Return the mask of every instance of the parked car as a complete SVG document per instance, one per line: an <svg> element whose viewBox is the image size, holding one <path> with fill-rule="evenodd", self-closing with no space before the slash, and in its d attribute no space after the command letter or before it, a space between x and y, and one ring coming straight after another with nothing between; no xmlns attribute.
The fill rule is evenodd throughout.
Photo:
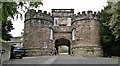
<svg viewBox="0 0 120 66"><path fill-rule="evenodd" d="M13 52L14 59L15 58L17 58L22 59L24 55L24 49L21 47L14 47Z"/></svg>

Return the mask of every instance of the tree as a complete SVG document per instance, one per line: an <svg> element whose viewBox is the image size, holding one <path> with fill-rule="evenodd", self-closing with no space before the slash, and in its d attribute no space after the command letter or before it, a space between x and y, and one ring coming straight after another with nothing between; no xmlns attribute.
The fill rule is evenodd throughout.
<svg viewBox="0 0 120 66"><path fill-rule="evenodd" d="M119 28L120 24L120 15L119 11L120 13L120 8L117 7L120 7L120 3L119 5L120 2L114 3L110 2L109 1L108 6L105 7L104 10L103 10L99 13L100 19L100 26L101 32L100 30L101 41L103 48L104 54L109 56L114 55L120 55L120 51L119 53L120 49L120 43L119 45L120 41L120 26Z"/></svg>
<svg viewBox="0 0 120 66"><path fill-rule="evenodd" d="M14 2L0 2L0 3L2 6L1 5L2 13L2 39L7 41L11 39L10 38L12 37L12 35L8 33L12 30L13 30L13 26L11 20L8 20L8 17L12 17L13 18L15 13L17 12L16 5L16 3Z"/></svg>
<svg viewBox="0 0 120 66"><path fill-rule="evenodd" d="M110 15L111 13L111 17L109 21L108 26L110 29L113 35L115 36L116 40L120 40L120 1L116 3L111 3L111 8L107 11Z"/></svg>
<svg viewBox="0 0 120 66"><path fill-rule="evenodd" d="M13 17L17 14L18 16L18 14L22 15L17 9L21 8L21 11L24 6L25 8L26 9L30 9L28 8L33 7L37 8L38 6L43 4L42 1L38 2L29 2L31 1L28 2L29 1L23 1L19 2L0 2L0 7L2 10L2 39L7 41L11 39L9 38L12 38L12 35L8 33L12 31L11 30L15 29L13 27L13 25L11 20L15 18ZM28 7L24 5L28 3L26 2L30 3L29 4L29 7ZM24 11L24 10L23 9L23 11Z"/></svg>

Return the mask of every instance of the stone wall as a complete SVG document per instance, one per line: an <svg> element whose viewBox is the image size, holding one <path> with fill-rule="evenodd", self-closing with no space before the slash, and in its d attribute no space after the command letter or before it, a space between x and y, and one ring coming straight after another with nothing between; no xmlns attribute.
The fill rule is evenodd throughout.
<svg viewBox="0 0 120 66"><path fill-rule="evenodd" d="M76 16L74 13L74 9L52 9L52 16L49 12L48 14L45 10L42 14L42 12L40 9L37 13L35 10L29 10L26 14L25 22L24 35L24 48L26 48L26 55L29 56L38 56L49 55L53 55L53 50L55 47L55 42L56 40L61 38L66 39L70 41L70 48L71 52L70 53L74 54L72 55L89 56L102 56L102 50L100 45L99 28L99 19L95 11L93 14L92 11L87 11L87 14L84 10L81 15L80 11ZM52 28L53 32L53 39L50 39L50 34ZM74 31L75 36L75 40L72 39L73 31L75 28L75 33ZM71 25L68 26L67 23L68 20L69 22L71 18ZM54 25L55 23L55 19L59 22L58 25ZM68 19L69 17L69 21Z"/></svg>
<svg viewBox="0 0 120 66"><path fill-rule="evenodd" d="M1 54L0 55L0 59L1 63L2 63L9 60L10 59L10 55L11 47L8 43L3 43L1 44L0 45L0 50L1 50L5 51Z"/></svg>
<svg viewBox="0 0 120 66"><path fill-rule="evenodd" d="M50 29L53 24L52 21L53 21L51 16L49 15L51 14L47 14L47 13L45 10L43 14L40 10L37 12L34 11L36 10L29 10L26 14L25 26L24 31L25 32L24 35L24 47L26 50L26 55L29 56L38 56L47 55L51 55L52 49L50 45L51 44L50 40L51 42L50 37ZM29 16L32 15L31 17Z"/></svg>
<svg viewBox="0 0 120 66"><path fill-rule="evenodd" d="M102 56L102 50L100 44L99 28L100 27L99 24L98 19L99 21L99 19L96 13L92 13L92 11L87 11L87 15L84 10L81 15L79 12L78 14L74 16L72 26L73 24L73 28L75 28L75 39L73 49L74 55L89 56Z"/></svg>

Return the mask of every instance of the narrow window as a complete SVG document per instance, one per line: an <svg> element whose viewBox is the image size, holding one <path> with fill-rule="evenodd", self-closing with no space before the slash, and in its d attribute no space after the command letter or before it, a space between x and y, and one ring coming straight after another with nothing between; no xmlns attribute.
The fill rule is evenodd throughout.
<svg viewBox="0 0 120 66"><path fill-rule="evenodd" d="M58 19L60 18L54 18L54 26L58 26L59 19L58 21Z"/></svg>
<svg viewBox="0 0 120 66"><path fill-rule="evenodd" d="M47 48L48 47L46 42L44 42L44 47L42 48Z"/></svg>
<svg viewBox="0 0 120 66"><path fill-rule="evenodd" d="M75 29L73 29L72 34L72 40L75 40Z"/></svg>
<svg viewBox="0 0 120 66"><path fill-rule="evenodd" d="M53 40L53 31L54 30L50 29L50 39Z"/></svg>
<svg viewBox="0 0 120 66"><path fill-rule="evenodd" d="M67 26L71 26L71 18L67 18Z"/></svg>

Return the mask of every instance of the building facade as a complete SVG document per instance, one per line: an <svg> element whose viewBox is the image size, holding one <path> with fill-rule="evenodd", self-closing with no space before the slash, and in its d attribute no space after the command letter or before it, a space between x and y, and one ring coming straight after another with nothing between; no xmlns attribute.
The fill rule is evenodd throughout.
<svg viewBox="0 0 120 66"><path fill-rule="evenodd" d="M84 11L81 12L83 13L78 12L77 14L74 14L74 9L52 9L52 13L47 13L45 10L42 14L42 10L38 10L38 12L37 12L34 10L27 10L29 11L25 14L24 31L24 43L23 45L26 50L26 55L29 56L39 56L54 55L55 49L56 51L56 53L59 54L58 47L64 45L68 47L68 53L69 55L80 56L102 56L102 51L100 43L100 39L99 32L100 31L99 26L99 19L95 11L94 13L91 11L87 11L87 13Z"/></svg>

